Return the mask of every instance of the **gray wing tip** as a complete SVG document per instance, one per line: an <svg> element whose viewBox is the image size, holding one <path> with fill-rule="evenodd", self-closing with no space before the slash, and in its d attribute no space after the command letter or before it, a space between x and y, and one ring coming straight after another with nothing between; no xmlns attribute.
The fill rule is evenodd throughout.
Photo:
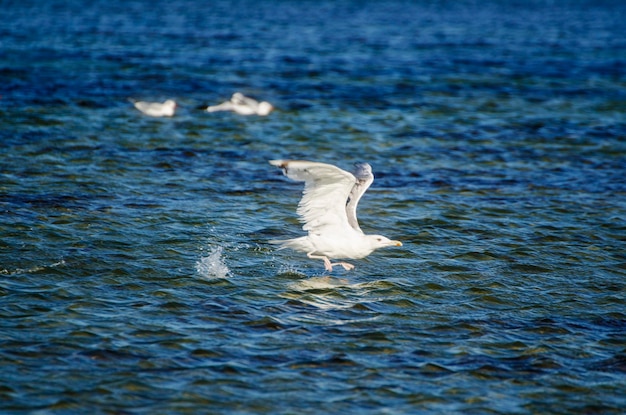
<svg viewBox="0 0 626 415"><path fill-rule="evenodd" d="M367 163L354 163L355 169L353 173L356 178L361 180L369 178L373 176L371 165Z"/></svg>

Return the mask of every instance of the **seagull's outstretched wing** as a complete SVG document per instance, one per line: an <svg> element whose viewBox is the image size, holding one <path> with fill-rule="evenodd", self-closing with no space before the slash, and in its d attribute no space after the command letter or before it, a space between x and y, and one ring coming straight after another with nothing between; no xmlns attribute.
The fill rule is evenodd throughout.
<svg viewBox="0 0 626 415"><path fill-rule="evenodd" d="M357 220L356 211L358 203L364 193L370 186L374 179L373 173L370 165L366 163L356 163L353 174L356 179L356 183L353 187L349 195L348 201L345 207L348 221L351 226L356 230L362 232Z"/></svg>
<svg viewBox="0 0 626 415"><path fill-rule="evenodd" d="M346 213L346 202L357 181L354 175L330 164L295 160L271 160L270 164L281 167L287 177L297 181L305 181L305 186L302 198L298 206L297 212L304 223L303 229L310 232L320 231L327 227L331 227L334 233L343 229L349 230L351 226Z"/></svg>

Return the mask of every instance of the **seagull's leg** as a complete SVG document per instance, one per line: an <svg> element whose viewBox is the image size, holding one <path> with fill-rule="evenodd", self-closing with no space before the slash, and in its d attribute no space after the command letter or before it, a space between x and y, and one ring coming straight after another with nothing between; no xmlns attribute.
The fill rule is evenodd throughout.
<svg viewBox="0 0 626 415"><path fill-rule="evenodd" d="M341 265L344 269L348 271L354 269L355 267L355 266L349 263L343 262L338 262L340 263L335 263L330 265Z"/></svg>
<svg viewBox="0 0 626 415"><path fill-rule="evenodd" d="M313 252L309 252L306 256L312 259L321 259L324 261L325 269L326 271L331 272L332 272L332 265L328 257L324 256L313 255Z"/></svg>

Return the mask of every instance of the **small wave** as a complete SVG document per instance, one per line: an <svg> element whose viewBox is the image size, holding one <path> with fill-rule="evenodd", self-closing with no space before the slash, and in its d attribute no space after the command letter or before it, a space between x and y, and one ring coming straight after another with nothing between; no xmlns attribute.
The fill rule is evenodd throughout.
<svg viewBox="0 0 626 415"><path fill-rule="evenodd" d="M59 266L63 266L66 264L64 260L60 260L60 261L47 265L36 266L26 269L18 268L13 270L5 269L0 269L0 274L5 275L13 275L27 273L35 273L50 268L54 268Z"/></svg>
<svg viewBox="0 0 626 415"><path fill-rule="evenodd" d="M209 247L208 251L208 255L201 257L196 263L196 271L202 276L206 278L225 278L230 277L231 273L225 262L222 254L224 249L220 246L213 247Z"/></svg>

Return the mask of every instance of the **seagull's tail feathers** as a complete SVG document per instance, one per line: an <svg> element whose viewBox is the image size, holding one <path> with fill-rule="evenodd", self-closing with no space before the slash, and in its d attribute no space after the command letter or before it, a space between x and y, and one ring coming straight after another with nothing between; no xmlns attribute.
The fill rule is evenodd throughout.
<svg viewBox="0 0 626 415"><path fill-rule="evenodd" d="M286 248L285 243L289 241L287 240L270 240L268 241L270 244L277 245L281 245L276 249L282 249Z"/></svg>
<svg viewBox="0 0 626 415"><path fill-rule="evenodd" d="M307 236L297 238L281 240L270 240L269 243L279 245L278 250L289 248L298 251L305 252L309 252L313 250L313 248L310 243Z"/></svg>
<svg viewBox="0 0 626 415"><path fill-rule="evenodd" d="M231 111L234 109L233 103L228 101L217 105L212 106L208 106L206 109L207 112Z"/></svg>

